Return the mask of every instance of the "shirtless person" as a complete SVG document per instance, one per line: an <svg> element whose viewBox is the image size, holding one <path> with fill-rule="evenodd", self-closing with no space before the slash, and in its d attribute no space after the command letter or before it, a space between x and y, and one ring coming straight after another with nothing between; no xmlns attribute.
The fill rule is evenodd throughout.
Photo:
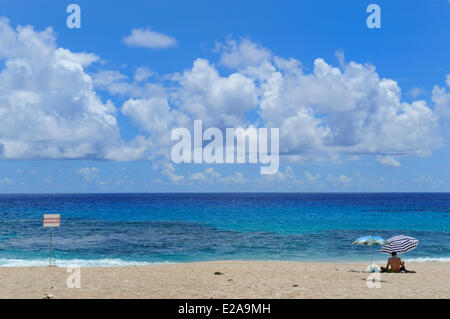
<svg viewBox="0 0 450 319"><path fill-rule="evenodd" d="M392 252L392 257L388 259L387 266L385 267L381 267L381 272L391 272L398 273L402 271L406 271L404 264L404 262L398 257L396 252Z"/></svg>

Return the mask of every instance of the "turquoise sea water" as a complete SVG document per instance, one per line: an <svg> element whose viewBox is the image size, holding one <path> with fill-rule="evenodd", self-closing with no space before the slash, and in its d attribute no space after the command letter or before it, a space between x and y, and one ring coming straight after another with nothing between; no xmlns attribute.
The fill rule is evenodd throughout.
<svg viewBox="0 0 450 319"><path fill-rule="evenodd" d="M34 194L0 195L0 266L16 266L45 265L48 257L49 230L42 227L42 213L61 213L62 225L53 231L54 254L58 264L78 264L82 266L113 266L162 262L178 262L233 259L285 260L321 261L332 260L340 261L365 260L369 257L369 248L351 245L352 240L360 236L372 234L388 238L395 235L403 234L419 239L418 249L407 253L405 257L413 259L430 258L443 261L450 260L450 193L444 193L339 193L308 194L304 193L232 193L224 194ZM386 259L379 252L379 248L374 248L374 259Z"/></svg>

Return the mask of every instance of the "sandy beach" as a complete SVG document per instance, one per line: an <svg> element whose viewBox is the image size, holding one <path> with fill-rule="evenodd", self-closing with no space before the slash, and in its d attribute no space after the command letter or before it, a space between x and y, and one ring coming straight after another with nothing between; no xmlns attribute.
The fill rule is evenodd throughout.
<svg viewBox="0 0 450 319"><path fill-rule="evenodd" d="M441 262L409 263L408 268L418 272L414 274L380 274L380 288L368 288L366 278L371 274L364 272L368 264L289 262L249 261L216 261L208 262L152 265L148 266L81 268L81 288L67 288L67 277L70 275L65 267L34 267L14 268L0 267L0 298L44 298L46 294L51 294L54 299L67 298L249 298L450 298L450 264Z"/></svg>

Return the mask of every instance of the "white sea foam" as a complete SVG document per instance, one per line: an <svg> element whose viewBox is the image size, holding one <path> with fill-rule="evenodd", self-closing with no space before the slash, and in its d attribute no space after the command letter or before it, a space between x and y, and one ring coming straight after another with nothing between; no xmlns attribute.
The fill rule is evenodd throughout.
<svg viewBox="0 0 450 319"><path fill-rule="evenodd" d="M421 257L417 258L405 259L405 262L413 262L417 263L430 262L450 262L450 258L448 257L433 258L431 257Z"/></svg>
<svg viewBox="0 0 450 319"><path fill-rule="evenodd" d="M52 261L56 266L63 267L71 266L88 267L113 267L136 266L162 264L170 264L173 262L154 262L134 261L124 260L117 258L107 258L103 259L57 259ZM48 266L48 259L16 259L0 258L0 267L44 267ZM450 257L444 257L436 258L430 257L421 257L417 258L405 259L405 262L419 263L430 262L450 262ZM378 262L383 264L386 260L380 261Z"/></svg>
<svg viewBox="0 0 450 319"><path fill-rule="evenodd" d="M144 265L165 264L170 262L153 262L134 261L130 261L119 259L108 259L66 259L68 260L60 259L52 260L52 265L53 263L57 266L62 267L73 266L75 265L81 267L108 267L139 266ZM0 267L43 267L48 266L48 259L14 259L0 258Z"/></svg>

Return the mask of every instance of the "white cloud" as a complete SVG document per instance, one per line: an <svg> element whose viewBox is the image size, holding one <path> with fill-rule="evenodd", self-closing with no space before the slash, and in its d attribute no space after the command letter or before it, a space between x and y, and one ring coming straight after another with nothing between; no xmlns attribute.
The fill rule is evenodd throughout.
<svg viewBox="0 0 450 319"><path fill-rule="evenodd" d="M5 178L0 179L0 185L12 185L16 183L11 179L7 177L3 177Z"/></svg>
<svg viewBox="0 0 450 319"><path fill-rule="evenodd" d="M345 175L341 175L338 177L336 177L332 174L328 174L328 175L325 179L331 184L334 186L345 185L347 185L353 182L353 178L349 177Z"/></svg>
<svg viewBox="0 0 450 319"><path fill-rule="evenodd" d="M118 178L115 182L115 185L126 188L129 187L134 184L134 180L133 182L127 175L123 177L119 179ZM106 184L102 185L105 186L105 185Z"/></svg>
<svg viewBox="0 0 450 319"><path fill-rule="evenodd" d="M240 172L235 172L234 174L226 177L223 180L224 183L233 184L243 184L247 182L247 181L244 177L244 175Z"/></svg>
<svg viewBox="0 0 450 319"><path fill-rule="evenodd" d="M226 77L220 76L217 70L208 60L202 59L195 59L192 69L184 71L178 79L179 86L174 89L173 99L175 104L184 112L190 114L193 119L202 119L205 126L228 127L234 127L245 122L244 114L245 112L256 108L258 102L256 89L253 80L240 73L233 73Z"/></svg>
<svg viewBox="0 0 450 319"><path fill-rule="evenodd" d="M168 157L170 153L170 146L174 143L170 138L170 131L177 127L188 127L192 124L188 116L181 112L169 107L168 100L164 98L155 97L147 99L130 99L125 102L121 109L122 114L129 117L138 128L148 136L146 137L139 135L135 138L130 146L132 150L140 150L139 154L144 155L148 158L158 156L164 156Z"/></svg>
<svg viewBox="0 0 450 319"><path fill-rule="evenodd" d="M350 184L353 180L352 178L345 175L340 175L339 177L339 181L343 184Z"/></svg>
<svg viewBox="0 0 450 319"><path fill-rule="evenodd" d="M327 157L334 153L367 154L385 153L392 154L425 155L440 144L439 129L436 117L424 101L415 101L410 104L401 101L400 89L395 81L388 79L380 79L373 66L349 62L343 71L329 65L322 59L315 59L313 72L305 75L300 68L289 73L279 70L273 65L267 62L255 70L253 67L250 71L257 75L262 84L263 94L260 102L261 116L269 126L280 127L280 148L286 153L300 154Z"/></svg>
<svg viewBox="0 0 450 319"><path fill-rule="evenodd" d="M175 110L171 110L169 105L167 99L155 97L157 98L141 99L130 99L125 102L120 111L125 115L129 116L135 123L138 127L147 132L160 132L166 135L170 135L170 130L177 125L187 125L188 120L182 113Z"/></svg>
<svg viewBox="0 0 450 319"><path fill-rule="evenodd" d="M146 71L136 71L134 78L134 82L129 82L129 77L116 70L102 70L98 72L90 74L92 78L94 89L107 91L112 94L116 95L120 95L128 97L143 98L159 96L160 97L166 96L166 89L159 83L147 83L141 84L140 82L144 81L149 73L145 74Z"/></svg>
<svg viewBox="0 0 450 319"><path fill-rule="evenodd" d="M294 171L293 170L290 166L286 166L284 173L281 169L274 174L272 174L262 175L260 179L259 178L259 182L265 183L282 182L290 182L294 181L295 177Z"/></svg>
<svg viewBox="0 0 450 319"><path fill-rule="evenodd" d="M206 178L204 174L202 173L195 173L191 175L189 179L195 181L204 181Z"/></svg>
<svg viewBox="0 0 450 319"><path fill-rule="evenodd" d="M143 136L134 144L142 148L158 147L163 154L163 143L168 148L171 142L159 135L181 123L188 127L190 119L202 119L205 126L215 126L220 128L252 125L245 116L247 111L257 110L260 116L257 126L280 127L280 148L286 159L299 162L314 160L325 160L338 161L341 154L350 160L361 154L419 156L427 155L441 143L437 116L425 101L419 100L409 103L401 101L401 90L394 80L379 77L373 66L350 62L346 63L342 55L340 62L341 68L333 67L320 58L316 59L312 73L305 73L301 62L292 58L284 59L273 55L270 51L246 39L239 42L229 39L225 45L216 45L221 55L221 63L240 70L225 77L220 75L215 66L205 59L196 59L191 69L168 76L174 86L163 88L151 98L129 99L122 107L122 113L132 118L133 122L144 132L155 137L152 141ZM130 90L122 80L121 86L127 94L137 94L138 89Z"/></svg>
<svg viewBox="0 0 450 319"><path fill-rule="evenodd" d="M216 46L216 50L221 52L221 64L231 68L237 69L243 67L247 67L251 65L258 65L267 60L271 58L272 54L269 50L253 42L248 39L243 39L238 43L235 39L229 38L225 44L217 43Z"/></svg>
<svg viewBox="0 0 450 319"><path fill-rule="evenodd" d="M210 167L206 169L205 172L206 175L214 179L216 179L220 178L221 174L214 170L214 168Z"/></svg>
<svg viewBox="0 0 450 319"><path fill-rule="evenodd" d="M145 80L154 75L155 74L153 71L146 67L140 67L138 68L137 68L135 73L134 78L136 82L140 82Z"/></svg>
<svg viewBox="0 0 450 319"><path fill-rule="evenodd" d="M156 169L160 170L162 174L163 175L167 177L170 181L176 184L179 184L184 182L186 178L182 175L177 175L175 169L175 168L172 163L167 162L163 162L156 165Z"/></svg>
<svg viewBox="0 0 450 319"><path fill-rule="evenodd" d="M191 181L198 182L205 182L210 184L214 183L233 184L243 184L249 181L243 177L245 176L240 172L236 172L231 175L224 177L222 177L220 173L215 170L211 167L208 168L203 171L205 172L199 172L191 174L189 178Z"/></svg>
<svg viewBox="0 0 450 319"><path fill-rule="evenodd" d="M113 83L116 83L124 80L128 78L127 76L120 73L119 71L115 70L101 70L101 71L97 73L92 75L92 81L96 88L101 89L106 89L110 87Z"/></svg>
<svg viewBox="0 0 450 319"><path fill-rule="evenodd" d="M432 92L432 100L435 104L435 111L440 117L443 121L447 121L450 120L450 91L446 91L448 90L444 87L441 87L437 85L435 85ZM450 73L446 78L446 83L448 88L450 88Z"/></svg>
<svg viewBox="0 0 450 319"><path fill-rule="evenodd" d="M114 107L111 102L103 103L93 90L91 78L85 73L84 68L99 58L94 55L86 53L74 53L62 48L57 48L52 29L48 28L40 32L34 30L31 26L12 28L6 18L0 18L0 59L5 63L0 75L0 116L2 120L0 124L0 158L13 159L48 158L56 159L65 158L104 158L110 149L121 142L118 128L114 113Z"/></svg>
<svg viewBox="0 0 450 319"><path fill-rule="evenodd" d="M154 31L149 28L144 29L143 28L139 29L133 29L130 35L123 38L123 42L128 46L133 47L141 47L155 49L167 48L175 46L177 43L175 38L165 35L165 34Z"/></svg>
<svg viewBox="0 0 450 319"><path fill-rule="evenodd" d="M247 39L237 41L230 38L224 44L217 44L221 64L233 69L226 76L222 75L213 63L205 59L195 59L191 68L169 75L155 77L150 69L141 66L131 78L116 70L101 70L94 74L88 74L85 69L100 59L96 55L88 53L75 53L57 46L53 32L50 28L39 32L28 26L14 30L6 19L0 19L0 61L5 64L0 73L0 158L13 159L42 158L85 158L123 160L149 159L168 156L171 144L169 131L177 126L190 127L193 119L202 119L204 125L222 128L239 126L280 127L280 150L284 158L293 161L337 161L341 158L350 159L366 154L375 155L380 163L387 162L396 166L394 156L425 156L441 144L439 119L448 118L450 95L450 75L446 78L447 87L434 86L432 97L434 110L424 100L416 100L410 103L403 101L400 87L394 80L380 77L372 65L345 61L343 53L339 53L339 68L328 64L324 59L316 58L312 72L306 72L299 60L292 58L286 59L276 56L268 49ZM116 118L116 109L111 101L103 102L94 90L105 90L112 94L120 94L125 101L120 110L141 132L127 143L122 140ZM132 46L165 47L176 45L175 39L148 29L135 29L124 41ZM201 172L205 179L240 182L246 179L238 173L222 178L217 171ZM166 165L159 170L171 180L181 182L185 176L176 174L174 166ZM287 170L274 177L280 180L291 180L294 173ZM328 175L326 179L335 183L344 183L349 178ZM312 181L321 176L305 172L305 180ZM250 112L259 116L255 119L246 115Z"/></svg>
<svg viewBox="0 0 450 319"><path fill-rule="evenodd" d="M416 98L421 95L424 95L425 94L425 90L421 88L415 87L411 89L408 93L408 95L415 99Z"/></svg>
<svg viewBox="0 0 450 319"><path fill-rule="evenodd" d="M77 169L76 172L83 176L83 179L88 180L90 180L98 178L99 169L95 167L90 168L88 167L84 167L86 168Z"/></svg>
<svg viewBox="0 0 450 319"><path fill-rule="evenodd" d="M313 183L317 180L320 179L320 175L318 174L313 175L307 171L305 171L304 174L306 179L309 183Z"/></svg>
<svg viewBox="0 0 450 319"><path fill-rule="evenodd" d="M378 156L377 155L376 160L384 166L387 167L400 167L401 165L401 163L392 157L390 156Z"/></svg>
<svg viewBox="0 0 450 319"><path fill-rule="evenodd" d="M328 174L328 175L325 179L330 183L333 185L336 185L337 184L337 180L336 177L333 176L333 174Z"/></svg>

